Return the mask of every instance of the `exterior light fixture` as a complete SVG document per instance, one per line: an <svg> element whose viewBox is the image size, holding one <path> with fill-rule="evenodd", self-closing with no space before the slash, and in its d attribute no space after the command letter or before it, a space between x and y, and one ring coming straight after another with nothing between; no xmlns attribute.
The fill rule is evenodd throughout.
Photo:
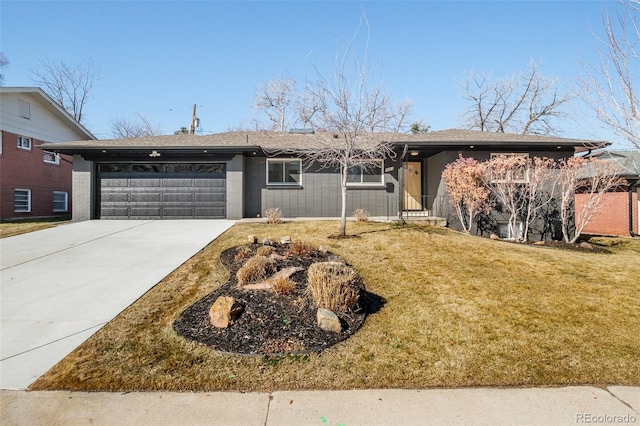
<svg viewBox="0 0 640 426"><path fill-rule="evenodd" d="M410 154L411 156L415 156L419 155L419 151L415 150L413 151L411 151Z"/></svg>
<svg viewBox="0 0 640 426"><path fill-rule="evenodd" d="M475 146L474 145L470 145L470 149L474 149Z"/></svg>
<svg viewBox="0 0 640 426"><path fill-rule="evenodd" d="M153 150L149 155L149 156L154 158L157 157L161 156L161 154L155 150Z"/></svg>

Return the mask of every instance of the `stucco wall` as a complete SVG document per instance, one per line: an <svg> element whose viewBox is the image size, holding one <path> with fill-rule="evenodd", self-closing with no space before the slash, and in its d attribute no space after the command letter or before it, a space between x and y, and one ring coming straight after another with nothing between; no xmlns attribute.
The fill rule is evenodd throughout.
<svg viewBox="0 0 640 426"><path fill-rule="evenodd" d="M74 198L73 199L73 221L76 222L89 220L94 218L95 204L95 169L93 161L85 160L81 155L74 155L73 164L73 171L72 178Z"/></svg>

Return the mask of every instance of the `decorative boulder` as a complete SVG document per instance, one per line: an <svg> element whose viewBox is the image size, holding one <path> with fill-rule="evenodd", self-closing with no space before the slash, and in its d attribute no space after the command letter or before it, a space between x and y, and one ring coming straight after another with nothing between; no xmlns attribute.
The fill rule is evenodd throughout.
<svg viewBox="0 0 640 426"><path fill-rule="evenodd" d="M253 244L257 243L258 239L256 235L249 235L248 238L249 244Z"/></svg>
<svg viewBox="0 0 640 426"><path fill-rule="evenodd" d="M219 328L227 328L231 322L233 322L244 310L242 306L237 302L235 298L226 296L219 296L209 310L209 315L212 326Z"/></svg>
<svg viewBox="0 0 640 426"><path fill-rule="evenodd" d="M340 333L342 330L342 326L338 317L335 313L327 309L323 308L319 308L317 312L317 319L318 325L322 330L336 333Z"/></svg>
<svg viewBox="0 0 640 426"><path fill-rule="evenodd" d="M291 237L289 236L283 236L280 241L281 244L290 244L291 242Z"/></svg>
<svg viewBox="0 0 640 426"><path fill-rule="evenodd" d="M584 249L593 250L593 245L585 241L580 243L580 247Z"/></svg>
<svg viewBox="0 0 640 426"><path fill-rule="evenodd" d="M494 233L490 234L489 238L492 240L500 240L500 237L496 234L492 234Z"/></svg>

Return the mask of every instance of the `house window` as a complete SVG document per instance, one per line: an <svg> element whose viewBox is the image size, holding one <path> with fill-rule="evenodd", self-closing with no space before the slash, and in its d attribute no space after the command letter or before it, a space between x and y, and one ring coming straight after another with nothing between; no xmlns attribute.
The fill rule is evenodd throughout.
<svg viewBox="0 0 640 426"><path fill-rule="evenodd" d="M44 151L43 156L43 161L46 163L58 165L60 162L60 156L52 152L46 151Z"/></svg>
<svg viewBox="0 0 640 426"><path fill-rule="evenodd" d="M522 222L518 221L511 226L508 222L502 222L498 223L498 234L501 238L509 240L518 240L522 239L523 235L523 226Z"/></svg>
<svg viewBox="0 0 640 426"><path fill-rule="evenodd" d="M347 175L347 184L356 186L359 185L384 185L383 164L383 160L376 160L373 162L368 162L361 165L355 165L348 168Z"/></svg>
<svg viewBox="0 0 640 426"><path fill-rule="evenodd" d="M31 138L22 136L18 136L17 139L17 147L21 149L30 150L32 145L31 142Z"/></svg>
<svg viewBox="0 0 640 426"><path fill-rule="evenodd" d="M24 118L29 119L31 118L30 111L30 104L20 99L18 101L19 109L19 113L20 117Z"/></svg>
<svg viewBox="0 0 640 426"><path fill-rule="evenodd" d="M491 153L491 160L501 156L509 160L513 159L513 161L509 161L502 165L493 165L491 171L491 183L527 183L529 180L529 169L528 154L514 153Z"/></svg>
<svg viewBox="0 0 640 426"><path fill-rule="evenodd" d="M301 177L302 161L299 159L267 159L267 185L301 185Z"/></svg>
<svg viewBox="0 0 640 426"><path fill-rule="evenodd" d="M26 213L31 211L31 191L27 189L14 189L14 212L22 213Z"/></svg>
<svg viewBox="0 0 640 426"><path fill-rule="evenodd" d="M68 212L68 192L60 191L53 191L53 212Z"/></svg>

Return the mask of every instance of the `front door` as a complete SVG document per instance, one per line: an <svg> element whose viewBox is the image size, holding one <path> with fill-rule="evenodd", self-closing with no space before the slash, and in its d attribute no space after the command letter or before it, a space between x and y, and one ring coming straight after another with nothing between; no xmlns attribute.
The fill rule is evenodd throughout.
<svg viewBox="0 0 640 426"><path fill-rule="evenodd" d="M422 162L406 162L403 166L403 210L423 210L422 201Z"/></svg>

